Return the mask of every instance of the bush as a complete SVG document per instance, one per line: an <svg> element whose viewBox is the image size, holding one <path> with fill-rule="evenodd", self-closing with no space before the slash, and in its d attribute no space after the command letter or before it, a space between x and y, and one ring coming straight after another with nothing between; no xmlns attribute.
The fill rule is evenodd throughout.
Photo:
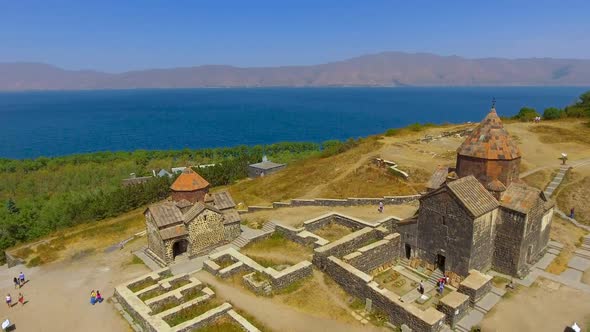
<svg viewBox="0 0 590 332"><path fill-rule="evenodd" d="M564 111L554 107L550 107L550 108L545 109L543 115L543 119L548 120L552 120L561 118L565 116L565 112Z"/></svg>
<svg viewBox="0 0 590 332"><path fill-rule="evenodd" d="M526 107L522 107L524 108L521 108L518 114L514 116L514 120L515 119L525 122L533 121L535 117L536 117L540 116L534 108Z"/></svg>

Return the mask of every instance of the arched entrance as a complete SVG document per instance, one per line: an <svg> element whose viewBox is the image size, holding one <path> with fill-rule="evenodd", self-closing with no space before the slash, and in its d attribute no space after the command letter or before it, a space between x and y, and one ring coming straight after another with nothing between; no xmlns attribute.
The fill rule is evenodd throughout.
<svg viewBox="0 0 590 332"><path fill-rule="evenodd" d="M182 239L174 243L172 248L173 252L173 259L180 255L185 254L188 250L189 243L187 239Z"/></svg>

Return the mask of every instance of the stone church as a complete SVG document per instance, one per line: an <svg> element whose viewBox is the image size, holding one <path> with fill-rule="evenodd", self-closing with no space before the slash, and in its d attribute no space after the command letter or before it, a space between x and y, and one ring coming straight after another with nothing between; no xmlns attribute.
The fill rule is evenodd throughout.
<svg viewBox="0 0 590 332"><path fill-rule="evenodd" d="M178 256L185 257L192 257L206 253L218 246L228 243L240 235L240 216L236 210L234 201L228 192L208 193L209 183L188 166L179 176L171 186L171 194L172 200L149 206L144 213L146 222L148 245L148 253L166 264L172 263Z"/></svg>
<svg viewBox="0 0 590 332"><path fill-rule="evenodd" d="M427 186L427 192L421 196L419 209L414 217L397 222L396 229L402 236L402 255L409 259L416 258L433 265L444 272L452 272L465 277L471 269L483 271L491 269L514 276L523 276L544 253L548 242L553 212L553 203L539 190L529 186L519 180L521 154L518 147L505 129L496 111L493 107L488 115L469 135L458 149L455 167L439 167L432 176Z"/></svg>

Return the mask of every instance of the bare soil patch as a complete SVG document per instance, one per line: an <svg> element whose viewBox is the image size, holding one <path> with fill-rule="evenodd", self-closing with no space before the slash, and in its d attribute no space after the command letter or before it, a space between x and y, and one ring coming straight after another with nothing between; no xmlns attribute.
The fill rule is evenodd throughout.
<svg viewBox="0 0 590 332"><path fill-rule="evenodd" d="M317 235L325 239L330 241L334 241L339 239L353 232L351 228L332 222L318 230L313 232Z"/></svg>
<svg viewBox="0 0 590 332"><path fill-rule="evenodd" d="M295 264L305 260L310 260L314 249L303 246L287 239L279 233L274 233L273 235L266 239L249 244L239 251L263 265Z"/></svg>
<svg viewBox="0 0 590 332"><path fill-rule="evenodd" d="M590 294L573 289L545 279L541 279L529 288L523 288L508 298L504 297L484 319L481 324L482 331L563 331L565 327L575 322L585 328L585 324L590 321Z"/></svg>
<svg viewBox="0 0 590 332"><path fill-rule="evenodd" d="M554 177L557 173L557 171L552 169L542 169L521 179L528 185L541 190L544 190Z"/></svg>
<svg viewBox="0 0 590 332"><path fill-rule="evenodd" d="M555 274L559 274L566 270L568 263L577 247L582 243L582 237L588 233L582 229L563 219L557 215L554 215L551 228L550 238L563 244L564 248L551 264L547 267L546 271Z"/></svg>
<svg viewBox="0 0 590 332"><path fill-rule="evenodd" d="M577 221L585 224L590 225L590 204L586 204L590 196L590 176L585 176L576 170L574 169L567 174L562 184L557 190L557 202L560 209L568 214L572 206L575 210L575 217Z"/></svg>

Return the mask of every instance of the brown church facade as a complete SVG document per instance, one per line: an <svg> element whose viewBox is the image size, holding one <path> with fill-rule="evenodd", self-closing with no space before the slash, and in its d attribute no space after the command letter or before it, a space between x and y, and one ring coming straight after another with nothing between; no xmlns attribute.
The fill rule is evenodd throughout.
<svg viewBox="0 0 590 332"><path fill-rule="evenodd" d="M204 188L208 191L209 184L193 171L188 168L179 177L171 187L172 191L172 200L149 206L144 213L146 225L148 244L148 252L166 265L170 264L178 257L193 257L204 254L221 245L231 242L241 234L240 217L235 208L235 203L228 192L213 193L203 192ZM175 191L174 188L191 189L197 187L202 188L194 190ZM187 200L187 195L191 198L195 202Z"/></svg>
<svg viewBox="0 0 590 332"><path fill-rule="evenodd" d="M504 128L494 108L458 149L456 168L437 168L428 185L429 191L420 198L420 206L415 216L398 223L396 229L402 236L401 252L408 258L417 258L435 266L444 272L452 272L465 277L471 269L486 271L490 269L514 276L521 276L527 273L530 267L541 258L547 247L553 212L553 203L539 190L522 183L519 179L520 151Z"/></svg>

